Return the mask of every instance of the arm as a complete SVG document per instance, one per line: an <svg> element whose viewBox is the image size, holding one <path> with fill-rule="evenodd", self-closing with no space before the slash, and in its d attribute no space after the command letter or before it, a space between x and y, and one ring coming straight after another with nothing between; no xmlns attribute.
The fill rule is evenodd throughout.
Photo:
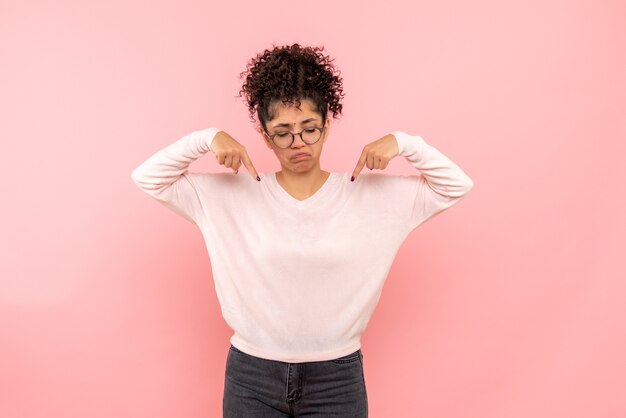
<svg viewBox="0 0 626 418"><path fill-rule="evenodd" d="M437 149L425 142L423 138L417 135L413 136L401 131L392 132L398 143L399 155L403 156L421 175L407 176L413 184L413 191L411 195L414 200L409 222L411 230L412 229L463 199L474 186L472 179L457 165Z"/></svg>
<svg viewBox="0 0 626 418"><path fill-rule="evenodd" d="M202 216L202 205L197 192L197 180L201 173L191 173L187 171L189 165L209 151L211 143L220 129L213 127L193 132L181 138L175 142L158 151L133 170L131 176L134 183L143 191L186 219L193 223L197 224Z"/></svg>

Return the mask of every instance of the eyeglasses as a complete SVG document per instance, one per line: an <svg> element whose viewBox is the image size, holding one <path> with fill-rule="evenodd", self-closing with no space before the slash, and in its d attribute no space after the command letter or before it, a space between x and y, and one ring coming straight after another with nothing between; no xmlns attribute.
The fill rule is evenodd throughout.
<svg viewBox="0 0 626 418"><path fill-rule="evenodd" d="M280 132L270 135L266 132L266 134L272 141L276 146L283 149L291 147L291 146L295 140L295 135L299 135L304 143L311 145L317 142L321 137L325 127L310 127L305 129L298 133L286 132Z"/></svg>

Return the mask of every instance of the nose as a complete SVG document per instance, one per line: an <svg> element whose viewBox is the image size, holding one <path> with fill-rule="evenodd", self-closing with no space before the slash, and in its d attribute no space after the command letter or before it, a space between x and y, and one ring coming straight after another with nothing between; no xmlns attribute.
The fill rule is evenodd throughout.
<svg viewBox="0 0 626 418"><path fill-rule="evenodd" d="M296 143L298 144L298 148L307 145L302 139L302 133L301 133L297 135L294 135L294 140L292 146L292 147L296 145Z"/></svg>

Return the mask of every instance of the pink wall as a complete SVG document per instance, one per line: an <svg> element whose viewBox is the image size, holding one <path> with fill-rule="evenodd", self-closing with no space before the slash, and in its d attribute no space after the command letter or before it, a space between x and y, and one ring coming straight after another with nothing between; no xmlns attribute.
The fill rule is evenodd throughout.
<svg viewBox="0 0 626 418"><path fill-rule="evenodd" d="M620 1L432 2L249 2L104 2L3 0L0 6L0 134L2 149L2 245L0 269L0 414L3 418L220 417L224 372L230 329L222 321L210 271L210 261L198 229L140 192L131 182L130 171L156 150L197 129L217 125L245 144L258 171L278 171L278 163L253 131L244 103L236 97L247 60L275 42L326 46L344 76L345 116L336 122L324 150L323 169L351 172L364 145L396 129L420 135L458 163L476 182L469 198L413 232L402 247L388 278L381 300L362 341L371 417L504 418L626 417L625 201L626 9ZM193 164L191 171L229 171L208 157ZM394 159L385 172L410 175L412 169L402 159Z"/></svg>

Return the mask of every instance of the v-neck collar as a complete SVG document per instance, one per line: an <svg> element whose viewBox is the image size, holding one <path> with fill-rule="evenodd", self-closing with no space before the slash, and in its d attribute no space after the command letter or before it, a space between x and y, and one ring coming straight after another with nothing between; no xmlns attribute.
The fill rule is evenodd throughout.
<svg viewBox="0 0 626 418"><path fill-rule="evenodd" d="M298 200L290 194L281 186L276 177L276 172L272 172L268 177L271 182L272 187L276 192L280 199L286 203L299 208L307 208L312 206L321 200L330 191L337 180L337 173L331 172L326 180L323 184L314 194L303 200Z"/></svg>

